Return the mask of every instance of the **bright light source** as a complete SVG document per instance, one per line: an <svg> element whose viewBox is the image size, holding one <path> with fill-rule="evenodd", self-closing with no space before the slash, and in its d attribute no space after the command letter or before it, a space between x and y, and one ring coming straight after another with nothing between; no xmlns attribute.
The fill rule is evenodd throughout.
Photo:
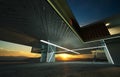
<svg viewBox="0 0 120 77"><path fill-rule="evenodd" d="M60 54L61 57L65 59L71 56L68 54L62 53L64 54Z"/></svg>
<svg viewBox="0 0 120 77"><path fill-rule="evenodd" d="M111 24L109 23L104 24L107 26L108 26Z"/></svg>
<svg viewBox="0 0 120 77"><path fill-rule="evenodd" d="M79 53L74 51L63 47L49 42L42 40L40 40L41 42L54 46L65 50L68 51L78 54L81 54Z"/></svg>
<svg viewBox="0 0 120 77"><path fill-rule="evenodd" d="M57 54L57 58L58 58L65 61L70 60L72 60L70 59L74 56L69 54L63 53L61 54Z"/></svg>

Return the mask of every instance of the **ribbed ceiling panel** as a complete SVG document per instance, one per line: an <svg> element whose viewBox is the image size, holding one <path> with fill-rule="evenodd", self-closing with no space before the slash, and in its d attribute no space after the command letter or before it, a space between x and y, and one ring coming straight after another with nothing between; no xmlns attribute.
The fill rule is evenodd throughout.
<svg viewBox="0 0 120 77"><path fill-rule="evenodd" d="M47 2L46 0L1 0L0 3L0 27L3 28L4 28L17 33L23 33L29 36L36 38L36 40L48 40L53 43L66 47L71 49L74 48L79 48L83 42L78 39L78 38L66 24L58 15L53 9ZM13 39L15 38L10 38ZM6 37L7 39L7 36Z"/></svg>

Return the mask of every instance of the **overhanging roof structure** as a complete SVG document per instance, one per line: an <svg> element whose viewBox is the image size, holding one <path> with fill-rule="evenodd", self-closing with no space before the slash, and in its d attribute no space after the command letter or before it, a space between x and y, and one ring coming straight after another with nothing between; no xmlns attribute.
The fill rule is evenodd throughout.
<svg viewBox="0 0 120 77"><path fill-rule="evenodd" d="M119 23L120 25L119 21L120 19L120 15L114 15L110 17L104 19L91 23L90 23L84 27L80 27L80 25L78 23L71 10L72 10L69 6L67 2L67 0L47 0L49 3L54 9L58 14L68 25L71 29L76 34L85 42L89 41L100 40L105 38L109 38L112 37L113 34L118 34L120 33L119 29L120 29ZM108 23L110 23L110 25L108 26L105 25ZM83 4L82 7L84 7Z"/></svg>
<svg viewBox="0 0 120 77"><path fill-rule="evenodd" d="M79 48L80 46L83 42L77 34L77 33L70 28L61 18L54 10L46 0L10 0L3 0L5 1L0 1L0 10L1 8L0 17L0 40L8 41L21 44L27 45L35 47L39 47L40 43L40 40L44 40L48 41L48 40L53 43L58 45L72 49L75 48Z"/></svg>
<svg viewBox="0 0 120 77"><path fill-rule="evenodd" d="M75 18L67 4L66 0L11 0L2 0L4 1L0 1L0 10L1 8L0 16L0 40L8 41L21 44L27 45L39 48L40 42L40 40L44 40L48 41L48 40L52 43L62 46L67 48L72 49L83 47L84 43L83 41L90 41L96 39L100 39L110 35L106 26L105 25L106 22L110 21L112 22L115 18L114 17L110 18L90 24L89 24L87 28L86 27L82 27L82 29L78 24ZM98 25L97 27L100 25L101 25L101 29L99 28L96 28L96 24ZM101 32L102 31L106 30L103 33L102 35ZM89 35L87 34L90 32L91 32ZM94 31L98 31L98 33L96 32ZM119 17L118 18L119 20ZM94 27L91 27L92 26ZM105 29L102 29L103 28Z"/></svg>

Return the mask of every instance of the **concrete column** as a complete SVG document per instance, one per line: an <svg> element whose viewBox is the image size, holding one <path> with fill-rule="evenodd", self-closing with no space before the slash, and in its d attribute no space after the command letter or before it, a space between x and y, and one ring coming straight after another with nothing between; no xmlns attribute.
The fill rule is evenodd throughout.
<svg viewBox="0 0 120 77"><path fill-rule="evenodd" d="M42 44L41 47L41 55L40 62L46 62L47 54L47 45Z"/></svg>
<svg viewBox="0 0 120 77"><path fill-rule="evenodd" d="M42 44L41 47L41 57L40 62L55 62L55 57L56 47L50 45L44 44Z"/></svg>
<svg viewBox="0 0 120 77"><path fill-rule="evenodd" d="M120 65L120 38L116 38L114 39L110 39L105 41L108 48L110 54L113 60L115 65Z"/></svg>
<svg viewBox="0 0 120 77"><path fill-rule="evenodd" d="M55 62L55 57L56 47L49 45L48 44L48 48L47 57L47 62Z"/></svg>
<svg viewBox="0 0 120 77"><path fill-rule="evenodd" d="M103 39L102 44L104 47L105 45L104 50L105 54L109 63L114 64L113 60L110 53L106 44L104 40Z"/></svg>

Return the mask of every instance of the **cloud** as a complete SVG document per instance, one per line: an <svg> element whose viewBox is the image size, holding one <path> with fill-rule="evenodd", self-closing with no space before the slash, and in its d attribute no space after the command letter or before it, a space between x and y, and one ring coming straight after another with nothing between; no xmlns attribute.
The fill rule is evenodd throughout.
<svg viewBox="0 0 120 77"><path fill-rule="evenodd" d="M87 58L92 59L93 57L93 55L91 54L84 54L76 55L72 54L62 53L63 54L58 54L56 55L56 59L61 60L71 60L75 59L73 60L77 59L75 60L80 59L78 60L83 59L89 59Z"/></svg>
<svg viewBox="0 0 120 77"><path fill-rule="evenodd" d="M0 49L0 56L9 57L18 57L31 58L39 58L41 55L37 53L33 53L29 52L25 51L27 52L23 51L13 51L2 49Z"/></svg>

